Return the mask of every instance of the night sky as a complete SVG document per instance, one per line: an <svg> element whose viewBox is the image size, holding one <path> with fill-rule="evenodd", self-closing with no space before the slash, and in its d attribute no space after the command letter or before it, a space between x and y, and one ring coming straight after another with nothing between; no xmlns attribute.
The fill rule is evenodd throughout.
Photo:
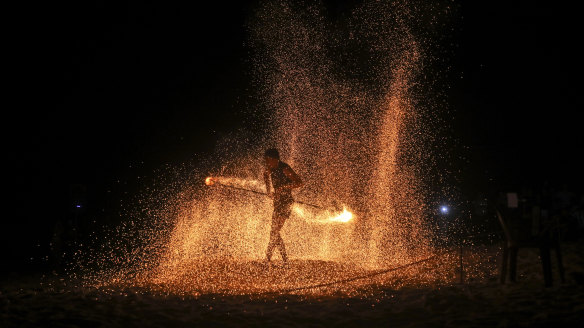
<svg viewBox="0 0 584 328"><path fill-rule="evenodd" d="M77 1L40 4L18 9L10 40L13 59L9 64L14 72L9 95L18 99L5 112L13 114L4 120L9 167L7 173L10 215L3 218L4 252L11 253L16 248L25 249L43 237L57 217L68 214L71 185L80 184L87 188L89 210L104 208L104 194L118 179L127 180L161 166L211 156L218 138L236 129L248 127L242 109L254 104L244 24L255 2L239 1L229 4L201 5L195 2L175 6L163 1L127 2ZM486 188L491 181L505 189L527 184L536 185L546 180L571 183L574 189L582 187L581 161L577 158L583 146L581 120L577 118L582 106L578 86L570 81L580 77L575 44L581 37L574 28L573 10L549 2L467 1L457 5L457 16L453 18L454 33L445 42L451 42L451 88L448 92L452 115L452 135L461 149L467 149L461 161L463 182ZM326 2L332 13L347 11L360 1Z"/></svg>

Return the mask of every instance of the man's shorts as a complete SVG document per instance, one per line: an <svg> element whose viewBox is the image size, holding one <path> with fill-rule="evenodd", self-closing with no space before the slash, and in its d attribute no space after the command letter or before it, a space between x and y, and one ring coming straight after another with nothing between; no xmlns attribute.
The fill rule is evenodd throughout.
<svg viewBox="0 0 584 328"><path fill-rule="evenodd" d="M293 201L292 199L288 200L289 199L285 200L282 200L274 201L274 209L273 216L288 218L290 217Z"/></svg>

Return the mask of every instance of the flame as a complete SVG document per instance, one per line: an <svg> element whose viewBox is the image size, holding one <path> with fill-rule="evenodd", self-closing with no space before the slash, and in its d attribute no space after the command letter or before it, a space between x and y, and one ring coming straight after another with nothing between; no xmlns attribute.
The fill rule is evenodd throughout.
<svg viewBox="0 0 584 328"><path fill-rule="evenodd" d="M336 216L332 217L329 218L329 221L336 222L341 222L345 223L350 221L353 217L353 214L344 207L342 212Z"/></svg>
<svg viewBox="0 0 584 328"><path fill-rule="evenodd" d="M334 212L327 211L316 214L312 212L306 210L300 206L294 205L293 209L294 213L308 222L321 224L334 223L346 223L352 220L354 216L352 212L351 212L343 205L343 212Z"/></svg>
<svg viewBox="0 0 584 328"><path fill-rule="evenodd" d="M211 177L207 177L205 180L205 184L209 186L213 185L215 182L215 180Z"/></svg>
<svg viewBox="0 0 584 328"><path fill-rule="evenodd" d="M293 211L298 215L299 215L299 216L304 218L306 216L305 213L304 209L303 209L300 207L296 205L293 207Z"/></svg>

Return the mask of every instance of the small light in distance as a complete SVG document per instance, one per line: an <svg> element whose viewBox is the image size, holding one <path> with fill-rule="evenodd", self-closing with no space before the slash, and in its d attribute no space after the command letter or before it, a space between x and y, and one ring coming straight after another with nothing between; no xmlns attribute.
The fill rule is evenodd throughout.
<svg viewBox="0 0 584 328"><path fill-rule="evenodd" d="M440 212L443 214L448 214L449 210L448 206L444 205L443 204L440 208Z"/></svg>

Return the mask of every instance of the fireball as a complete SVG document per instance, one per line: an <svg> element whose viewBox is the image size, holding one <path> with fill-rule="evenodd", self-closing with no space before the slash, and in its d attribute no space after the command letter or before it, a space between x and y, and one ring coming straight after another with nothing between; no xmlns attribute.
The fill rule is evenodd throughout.
<svg viewBox="0 0 584 328"><path fill-rule="evenodd" d="M336 222L340 222L344 223L348 222L353 218L353 214L344 207L342 212L336 216L332 217L329 218L329 221Z"/></svg>
<svg viewBox="0 0 584 328"><path fill-rule="evenodd" d="M213 185L215 182L215 180L211 177L207 177L205 180L205 184L209 186Z"/></svg>

